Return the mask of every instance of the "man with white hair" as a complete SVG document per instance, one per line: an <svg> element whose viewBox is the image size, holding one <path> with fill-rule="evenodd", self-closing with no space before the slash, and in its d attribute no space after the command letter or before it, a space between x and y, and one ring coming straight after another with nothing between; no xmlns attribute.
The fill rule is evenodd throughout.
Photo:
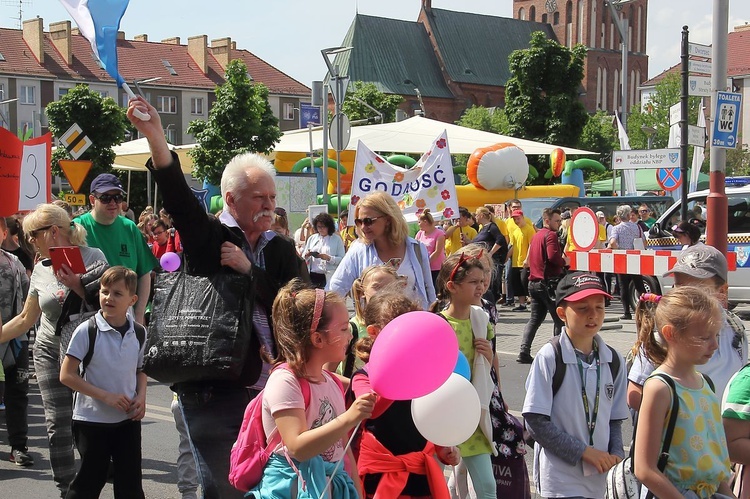
<svg viewBox="0 0 750 499"><path fill-rule="evenodd" d="M228 481L230 451L240 429L245 408L264 386L269 367L261 358L261 348L275 357L276 347L272 331L271 314L273 300L280 288L297 276L309 282L309 275L297 254L293 241L270 231L276 205L275 170L263 156L250 153L238 155L225 167L220 183L225 209L218 219L208 215L190 190L180 169L178 157L169 150L157 110L139 96L129 104L128 117L141 134L148 139L152 157L146 165L152 172L162 194L164 207L170 214L181 237L188 270L191 274L212 275L227 267L251 279L252 290L247 295L253 309L253 339L243 371L238 381L207 380L178 383L172 387L177 393L198 467L199 476L205 498L243 497ZM142 121L133 115L135 107L151 116L149 121Z"/></svg>

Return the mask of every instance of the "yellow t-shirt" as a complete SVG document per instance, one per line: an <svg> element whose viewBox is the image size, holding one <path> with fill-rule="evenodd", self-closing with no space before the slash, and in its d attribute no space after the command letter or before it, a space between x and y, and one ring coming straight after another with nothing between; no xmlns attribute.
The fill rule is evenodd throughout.
<svg viewBox="0 0 750 499"><path fill-rule="evenodd" d="M518 227L512 217L507 218L505 222L507 228L508 234ZM526 226L532 227L534 231L535 232L536 232L536 228L534 226L532 222L528 217L523 217L526 222Z"/></svg>
<svg viewBox="0 0 750 499"><path fill-rule="evenodd" d="M512 267L522 267L527 256L531 240L536 232L531 224L527 223L523 228L516 226L514 222L515 228L510 230L510 243L512 246Z"/></svg>
<svg viewBox="0 0 750 499"><path fill-rule="evenodd" d="M446 237L445 242L445 250L446 256L449 256L457 251L462 247L460 236L461 232L465 235L467 244L477 236L477 231L468 225L467 227L459 227L452 233L450 237Z"/></svg>
<svg viewBox="0 0 750 499"><path fill-rule="evenodd" d="M503 236L505 236L507 240L509 236L508 228L506 224L506 221L499 217L494 217L493 220L497 226Z"/></svg>
<svg viewBox="0 0 750 499"><path fill-rule="evenodd" d="M470 366L473 368L475 355L475 349L473 345L474 335L470 319L463 320L454 318L443 312L441 313L449 323L456 333L459 345L459 349L466 357ZM478 427L469 439L458 446L462 456L473 456L483 454L488 454L492 452L491 445L479 427ZM487 339L490 340L495 337L492 325L488 323L487 330Z"/></svg>

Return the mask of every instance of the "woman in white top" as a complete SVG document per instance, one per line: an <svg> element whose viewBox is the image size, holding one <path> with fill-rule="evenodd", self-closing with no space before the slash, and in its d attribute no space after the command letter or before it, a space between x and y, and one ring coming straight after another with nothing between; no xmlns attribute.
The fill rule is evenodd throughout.
<svg viewBox="0 0 750 499"><path fill-rule="evenodd" d="M355 224L360 238L352 244L328 283L328 288L344 296L350 291L354 280L358 278L364 269L372 265L390 264L396 268L399 275L407 278L407 289L420 299L422 305L426 310L435 299L435 291L431 276L429 255L425 246L418 241L408 236L408 226L399 207L390 195L382 192L375 192L360 200L354 208Z"/></svg>
<svg viewBox="0 0 750 499"><path fill-rule="evenodd" d="M307 238L302 254L308 265L311 281L316 288L323 289L345 254L344 244L342 239L335 229L333 218L328 213L321 213L313 219L314 234Z"/></svg>
<svg viewBox="0 0 750 499"><path fill-rule="evenodd" d="M294 239L297 251L301 256L302 254L307 240L313 232L309 219L306 217L301 226L294 233Z"/></svg>

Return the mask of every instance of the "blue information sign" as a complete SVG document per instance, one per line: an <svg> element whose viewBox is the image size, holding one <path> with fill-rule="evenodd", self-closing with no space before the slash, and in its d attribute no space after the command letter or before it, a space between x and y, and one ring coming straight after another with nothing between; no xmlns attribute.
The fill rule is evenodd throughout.
<svg viewBox="0 0 750 499"><path fill-rule="evenodd" d="M725 92L719 91L717 95L711 146L730 149L736 148L737 144L738 127L741 107L742 96L738 93Z"/></svg>
<svg viewBox="0 0 750 499"><path fill-rule="evenodd" d="M321 125L321 110L319 106L314 106L309 103L300 102L300 128L307 128L308 124L311 123L316 126Z"/></svg>

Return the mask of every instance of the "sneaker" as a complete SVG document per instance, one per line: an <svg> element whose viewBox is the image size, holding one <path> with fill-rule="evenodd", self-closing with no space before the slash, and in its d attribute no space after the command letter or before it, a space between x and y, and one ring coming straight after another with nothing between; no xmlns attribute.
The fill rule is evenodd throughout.
<svg viewBox="0 0 750 499"><path fill-rule="evenodd" d="M516 360L517 363L524 364L530 364L533 362L533 358L529 353L525 352L521 352L518 356Z"/></svg>
<svg viewBox="0 0 750 499"><path fill-rule="evenodd" d="M9 461L19 466L29 467L34 465L34 461L32 457L28 454L28 449L13 448L10 454Z"/></svg>
<svg viewBox="0 0 750 499"><path fill-rule="evenodd" d="M527 307L524 305L520 305L510 310L513 312L522 312L527 311Z"/></svg>
<svg viewBox="0 0 750 499"><path fill-rule="evenodd" d="M623 320L632 320L632 315L628 313L629 314L624 314L618 319Z"/></svg>
<svg viewBox="0 0 750 499"><path fill-rule="evenodd" d="M514 306L514 302L509 302L505 301L507 302L503 302L502 305L504 307L512 307Z"/></svg>

